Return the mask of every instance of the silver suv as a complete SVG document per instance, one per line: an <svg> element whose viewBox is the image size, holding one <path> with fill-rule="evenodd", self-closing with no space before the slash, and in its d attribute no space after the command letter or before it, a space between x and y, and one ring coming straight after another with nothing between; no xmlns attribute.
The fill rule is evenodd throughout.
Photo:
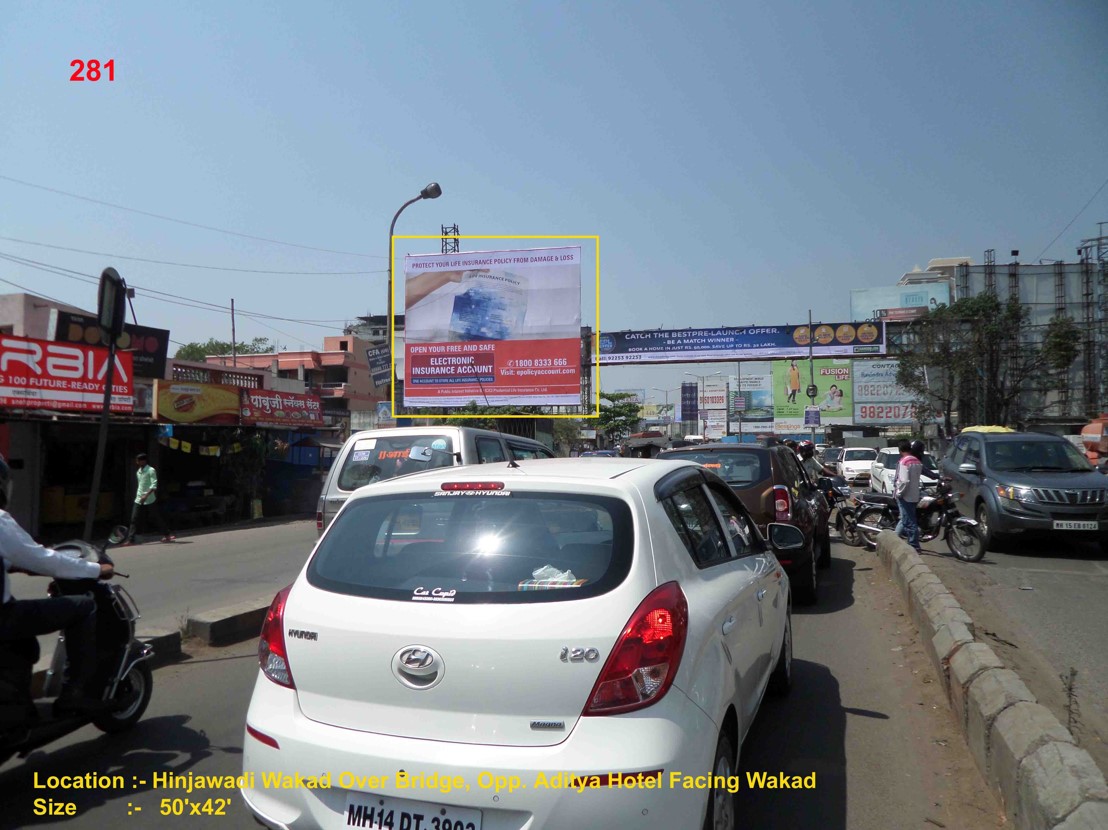
<svg viewBox="0 0 1108 830"><path fill-rule="evenodd" d="M987 548L1008 536L1034 531L1051 533L1057 538L1089 537L1099 539L1101 550L1108 554L1108 478L1096 472L1079 450L1063 437L1037 433L985 433L967 432L959 436L941 462L942 475L950 477L962 512L978 520Z"/></svg>

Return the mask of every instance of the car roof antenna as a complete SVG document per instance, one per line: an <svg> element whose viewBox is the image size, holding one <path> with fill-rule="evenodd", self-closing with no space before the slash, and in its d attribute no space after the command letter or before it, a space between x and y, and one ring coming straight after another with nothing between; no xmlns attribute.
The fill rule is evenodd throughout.
<svg viewBox="0 0 1108 830"><path fill-rule="evenodd" d="M488 400L487 394L484 389L480 376L480 372L478 370L474 375L480 388L487 407L492 408ZM514 458L509 457L508 468L513 469L520 468L520 465L516 462ZM498 418L494 416L493 419L496 430L503 439L504 435L500 427ZM510 446L508 450L510 456L511 451Z"/></svg>

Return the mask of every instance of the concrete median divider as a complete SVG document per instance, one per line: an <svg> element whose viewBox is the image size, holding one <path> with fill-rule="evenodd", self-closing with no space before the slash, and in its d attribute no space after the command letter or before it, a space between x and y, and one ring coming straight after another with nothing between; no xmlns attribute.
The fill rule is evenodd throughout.
<svg viewBox="0 0 1108 830"><path fill-rule="evenodd" d="M1039 704L1015 672L1008 669L987 644L976 641L973 621L953 596L915 551L889 530L877 535L877 555L904 596L910 617L920 631L922 643L940 677L967 744L981 772L998 797L1012 825L1019 830L1103 830L1108 827L1108 783L1090 755L1078 746L1072 735L1049 710Z"/></svg>
<svg viewBox="0 0 1108 830"><path fill-rule="evenodd" d="M187 621L186 632L188 636L198 638L211 646L225 646L258 637L267 612L272 602L272 595L190 616Z"/></svg>

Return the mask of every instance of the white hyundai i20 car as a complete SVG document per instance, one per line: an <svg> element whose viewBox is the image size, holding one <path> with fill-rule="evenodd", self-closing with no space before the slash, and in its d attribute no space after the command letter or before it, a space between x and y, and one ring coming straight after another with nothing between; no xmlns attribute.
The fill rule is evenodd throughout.
<svg viewBox="0 0 1108 830"><path fill-rule="evenodd" d="M485 830L623 827L734 827L737 754L767 688L789 690L792 652L789 581L773 552L803 546L799 529L771 523L767 545L730 488L712 472L688 462L635 459L555 459L430 471L373 485L352 495L324 534L295 583L275 597L260 638L260 670L248 712L244 745L244 798L259 821L272 828L391 828L395 830Z"/></svg>

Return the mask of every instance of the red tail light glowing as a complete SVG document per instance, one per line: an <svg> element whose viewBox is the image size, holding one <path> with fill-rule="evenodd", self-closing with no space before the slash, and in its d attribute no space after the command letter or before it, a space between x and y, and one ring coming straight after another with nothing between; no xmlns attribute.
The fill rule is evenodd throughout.
<svg viewBox="0 0 1108 830"><path fill-rule="evenodd" d="M316 516L316 526L317 530L322 531L324 528L323 511L317 511Z"/></svg>
<svg viewBox="0 0 1108 830"><path fill-rule="evenodd" d="M774 501L776 521L780 522L784 521L786 522L791 520L791 498L790 493L787 487L782 485L777 485L773 487L774 495Z"/></svg>
<svg viewBox="0 0 1108 830"><path fill-rule="evenodd" d="M276 595L268 611L262 627L259 644L259 664L264 675L273 682L291 689L296 689L291 673L283 632L283 616L286 602L292 586L290 585Z"/></svg>
<svg viewBox="0 0 1108 830"><path fill-rule="evenodd" d="M685 644L688 621L688 603L676 582L669 582L652 591L631 616L597 680L582 715L608 715L629 712L649 706L664 697L677 673Z"/></svg>

